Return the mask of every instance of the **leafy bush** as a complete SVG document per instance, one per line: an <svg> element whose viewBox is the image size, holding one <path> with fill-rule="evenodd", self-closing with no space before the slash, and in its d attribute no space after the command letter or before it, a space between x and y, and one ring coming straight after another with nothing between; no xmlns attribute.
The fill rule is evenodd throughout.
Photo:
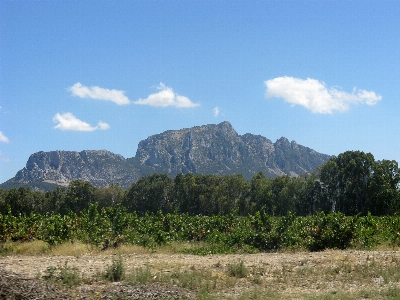
<svg viewBox="0 0 400 300"><path fill-rule="evenodd" d="M398 246L400 246L400 215L396 215L398 216L389 217L389 225L388 223L389 230L388 235L388 239L390 243L393 247Z"/></svg>
<svg viewBox="0 0 400 300"><path fill-rule="evenodd" d="M382 228L378 221L380 219L374 217L368 212L367 216L358 218L357 219L355 231L355 241L358 245L359 248L364 248L369 249L379 244L379 239L381 238L379 232Z"/></svg>
<svg viewBox="0 0 400 300"><path fill-rule="evenodd" d="M309 238L307 244L307 248L311 251L320 251L328 248L333 249L344 249L349 247L354 236L355 226L355 219L352 217L347 217L341 213L331 213L327 215L322 213L315 215L309 228Z"/></svg>

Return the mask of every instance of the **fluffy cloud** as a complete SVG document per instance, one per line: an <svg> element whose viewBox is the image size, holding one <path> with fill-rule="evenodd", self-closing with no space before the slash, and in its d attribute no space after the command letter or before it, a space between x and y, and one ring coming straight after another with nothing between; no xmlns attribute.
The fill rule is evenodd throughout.
<svg viewBox="0 0 400 300"><path fill-rule="evenodd" d="M0 130L0 142L8 143L9 142L9 138L8 140L7 136L5 136Z"/></svg>
<svg viewBox="0 0 400 300"><path fill-rule="evenodd" d="M101 121L100 121L96 127L94 127L87 123L76 118L72 113L69 112L62 114L57 113L53 118L53 122L58 123L54 128L59 129L63 131L92 131L100 129L101 130L105 130L111 128L108 124Z"/></svg>
<svg viewBox="0 0 400 300"><path fill-rule="evenodd" d="M110 125L104 122L100 121L98 123L98 128L101 130L106 130L110 128Z"/></svg>
<svg viewBox="0 0 400 300"><path fill-rule="evenodd" d="M213 110L213 114L215 118L216 117L219 115L220 111L219 107L215 107Z"/></svg>
<svg viewBox="0 0 400 300"><path fill-rule="evenodd" d="M374 105L383 98L374 92L354 88L351 94L334 88L327 88L324 82L313 79L308 79L304 80L291 77L279 77L265 82L267 88L266 95L267 98L275 97L284 99L284 101L294 105L300 105L315 113L330 114L336 111L346 111L349 107L350 104L361 104Z"/></svg>
<svg viewBox="0 0 400 300"><path fill-rule="evenodd" d="M172 88L166 86L162 82L157 88L158 92L150 95L145 99L140 99L134 102L134 104L148 105L153 106L162 106L160 107L174 106L178 108L188 108L200 106L200 104L191 102L187 97L179 95L174 92Z"/></svg>
<svg viewBox="0 0 400 300"><path fill-rule="evenodd" d="M130 103L130 100L124 95L124 91L117 90L113 89L112 90L103 88L96 86L88 87L84 86L79 82L68 88L70 92L71 92L73 96L77 96L81 98L89 98L101 100L111 101L119 105L125 105Z"/></svg>

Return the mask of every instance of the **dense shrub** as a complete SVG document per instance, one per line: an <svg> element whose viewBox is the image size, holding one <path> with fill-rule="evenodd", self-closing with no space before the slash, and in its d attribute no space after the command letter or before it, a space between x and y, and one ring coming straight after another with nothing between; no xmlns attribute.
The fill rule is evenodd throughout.
<svg viewBox="0 0 400 300"><path fill-rule="evenodd" d="M344 249L349 247L354 237L354 233L356 226L354 217L347 217L341 213L333 213L326 215L323 213L315 215L312 219L312 221L308 234L307 248L312 251L319 251L327 248L336 249Z"/></svg>
<svg viewBox="0 0 400 300"><path fill-rule="evenodd" d="M190 243L191 247L187 247L184 251L196 254L271 251L276 251L280 249L307 249L311 251L320 251L328 248L335 249L344 249L350 247L368 249L383 243L394 246L400 246L400 220L399 216L383 217L376 217L369 214L365 216L346 216L341 213L318 213L313 216L297 217L293 214L289 214L283 217L271 217L263 210L247 216L240 216L234 213L226 215L204 216L191 216L187 214L164 214L160 212L139 216L135 213L129 213L122 207L118 205L111 207L103 208L99 211L96 204L92 204L88 209L84 210L79 214L71 213L63 216L55 213L43 215L33 214L27 216L0 215L0 241L30 241L34 239L42 240L51 245L55 245L76 240L100 248L117 247L122 244L138 245L154 249L172 242L181 242Z"/></svg>

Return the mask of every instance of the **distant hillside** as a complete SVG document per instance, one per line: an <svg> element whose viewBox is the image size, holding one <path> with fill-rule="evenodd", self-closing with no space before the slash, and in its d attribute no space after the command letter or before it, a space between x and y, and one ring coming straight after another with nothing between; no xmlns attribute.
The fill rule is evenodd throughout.
<svg viewBox="0 0 400 300"><path fill-rule="evenodd" d="M177 130L170 130L147 138L139 143L136 156L128 159L105 150L65 151L38 152L31 155L25 167L17 173L15 177L0 185L4 189L20 186L33 186L37 188L47 190L59 185L67 185L70 181L78 179L86 180L97 186L106 186L116 183L126 188L142 176L154 173L165 173L173 177L179 173L210 174L218 174L222 175L240 173L249 179L256 173L262 171L268 176L272 177L285 174L295 176L306 172L310 173L331 157L320 153L282 137L274 143L262 136L250 134L240 135L235 131L229 122L223 122L217 125L207 125Z"/></svg>

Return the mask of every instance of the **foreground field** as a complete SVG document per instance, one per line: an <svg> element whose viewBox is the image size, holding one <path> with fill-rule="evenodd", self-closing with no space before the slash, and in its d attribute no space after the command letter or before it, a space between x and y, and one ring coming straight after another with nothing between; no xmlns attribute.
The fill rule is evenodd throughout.
<svg viewBox="0 0 400 300"><path fill-rule="evenodd" d="M42 299L369 299L400 299L400 249L381 251L329 250L318 252L295 252L196 256L185 254L174 254L161 249L154 252L138 247L121 247L116 250L85 252L82 245L69 246L68 251L59 248L45 254L31 255L12 255L0 257L0 299L31 299L29 293L41 294ZM106 276L108 271L121 275L115 282ZM24 295L18 296L18 290Z"/></svg>

